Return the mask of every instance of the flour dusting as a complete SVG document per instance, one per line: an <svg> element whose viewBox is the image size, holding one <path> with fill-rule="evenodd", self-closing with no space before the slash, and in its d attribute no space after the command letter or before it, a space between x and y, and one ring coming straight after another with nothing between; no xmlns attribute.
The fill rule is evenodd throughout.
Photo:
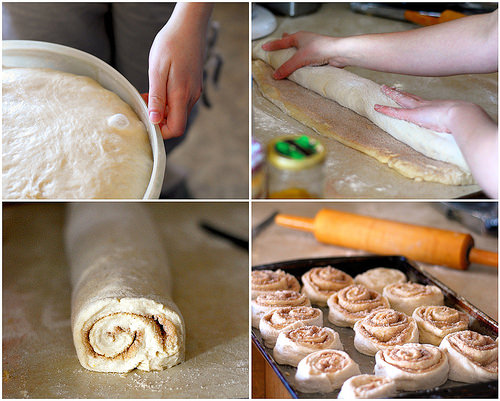
<svg viewBox="0 0 500 401"><path fill-rule="evenodd" d="M253 123L254 130L257 132L264 131L273 132L284 135L291 134L296 134L297 130L284 119L269 114L262 110L258 108L254 108L253 111L254 116Z"/></svg>

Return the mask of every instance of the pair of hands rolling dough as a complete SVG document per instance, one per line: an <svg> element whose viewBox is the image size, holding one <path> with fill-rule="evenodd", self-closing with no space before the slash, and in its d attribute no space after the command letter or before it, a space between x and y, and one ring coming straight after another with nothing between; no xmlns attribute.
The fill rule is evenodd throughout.
<svg viewBox="0 0 500 401"><path fill-rule="evenodd" d="M498 71L498 16L496 11L492 13L473 16L437 25L408 31L337 38L306 32L299 32L289 35L285 33L281 39L269 42L262 46L262 50L271 51L293 47L297 49L294 55L274 72L274 78L281 79L288 77L293 71L304 66L330 65L341 68L350 65L381 71L413 75L437 76L472 73L488 73ZM376 105L375 110L388 116L400 119L437 131L452 134L461 150L477 182L489 196L496 198L498 194L498 127L480 106L468 102L452 100L425 100L413 95L383 85L381 90L398 104L400 108Z"/></svg>
<svg viewBox="0 0 500 401"><path fill-rule="evenodd" d="M209 19L214 5L210 3L177 3L170 19L158 33L154 40L150 50L149 59L149 93L142 96L148 104L148 110L151 123L159 124L164 140L180 136L185 132L188 115L201 94L206 33Z"/></svg>

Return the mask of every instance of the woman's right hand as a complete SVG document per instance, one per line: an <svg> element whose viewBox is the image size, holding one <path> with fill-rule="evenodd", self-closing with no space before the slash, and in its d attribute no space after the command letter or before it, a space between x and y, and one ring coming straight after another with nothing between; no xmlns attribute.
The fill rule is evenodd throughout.
<svg viewBox="0 0 500 401"><path fill-rule="evenodd" d="M282 79L287 77L297 69L309 65L317 66L329 64L336 67L343 67L347 65L342 60L336 53L336 46L340 39L308 32L301 31L290 35L285 32L281 39L268 42L261 46L264 51L272 51L294 47L298 50L293 56L276 70L272 76L276 79Z"/></svg>

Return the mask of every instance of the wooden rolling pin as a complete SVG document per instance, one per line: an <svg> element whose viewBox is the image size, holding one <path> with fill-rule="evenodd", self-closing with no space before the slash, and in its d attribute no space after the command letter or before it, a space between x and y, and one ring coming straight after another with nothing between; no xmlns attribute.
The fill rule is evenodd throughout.
<svg viewBox="0 0 500 401"><path fill-rule="evenodd" d="M314 218L308 218L279 214L274 218L277 224L287 227L312 232L318 241L329 244L362 250L377 254L388 255L401 255L422 262L450 267L455 269L464 270L472 263L498 267L498 253L478 249L474 248L474 241L471 235L447 230L402 223L328 209L321 209Z"/></svg>

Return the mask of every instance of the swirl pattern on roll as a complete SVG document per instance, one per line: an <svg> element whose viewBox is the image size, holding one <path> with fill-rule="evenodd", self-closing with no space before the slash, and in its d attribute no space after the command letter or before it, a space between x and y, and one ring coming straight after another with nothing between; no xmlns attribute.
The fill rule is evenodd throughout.
<svg viewBox="0 0 500 401"><path fill-rule="evenodd" d="M259 329L265 343L265 345L271 348L275 346L276 340L282 331L308 325L323 326L323 313L320 309L307 306L302 306L300 307L292 307L276 308L269 311L262 316L259 323Z"/></svg>
<svg viewBox="0 0 500 401"><path fill-rule="evenodd" d="M419 341L419 334L417 325L414 319L401 312L390 309L383 309L374 311L354 325L355 336L354 341L355 348L360 352L367 355L375 355L379 350L407 343L415 343Z"/></svg>
<svg viewBox="0 0 500 401"><path fill-rule="evenodd" d="M281 270L271 271L273 270L253 270L251 276L252 299L254 299L258 296L270 291L289 290L299 292L300 290L300 285L297 279L292 275Z"/></svg>
<svg viewBox="0 0 500 401"><path fill-rule="evenodd" d="M446 306L431 306L422 306L415 309L412 315L418 325L419 331L419 341L422 343L428 343L439 346L443 338L448 334L459 331L466 330L468 327L469 320L467 314Z"/></svg>
<svg viewBox="0 0 500 401"><path fill-rule="evenodd" d="M340 340L339 334L330 328L310 325L284 331L279 334L273 353L276 362L293 366L297 366L301 359L313 352L326 349L332 349L343 350L343 346Z"/></svg>
<svg viewBox="0 0 500 401"><path fill-rule="evenodd" d="M168 366L172 356L179 354L183 349L183 344L180 340L184 334L179 331L180 321L173 323L171 313L165 310L164 306L148 299L122 299L118 301L113 299L101 304L101 309L85 322L81 330L81 337L85 339L87 355L81 359L85 360L91 370L125 372L135 368L143 370L159 370ZM109 371L107 366L113 366ZM138 308L139 300L141 304ZM135 313L130 311L135 309Z"/></svg>
<svg viewBox="0 0 500 401"><path fill-rule="evenodd" d="M341 390L337 398L342 399L366 399L387 398L391 398L396 395L397 391L395 382L391 379L386 377L364 374L366 375L360 375L349 378L342 386Z"/></svg>
<svg viewBox="0 0 500 401"><path fill-rule="evenodd" d="M326 306L329 297L334 293L350 285L354 282L351 276L342 271L329 266L325 267L319 267L311 269L302 276L303 287L303 291L314 305Z"/></svg>
<svg viewBox="0 0 500 401"><path fill-rule="evenodd" d="M451 380L469 383L483 382L498 379L498 343L490 337L470 330L466 330L449 334L441 342L440 348L446 352L448 356L450 367L450 371L449 376Z"/></svg>
<svg viewBox="0 0 500 401"><path fill-rule="evenodd" d="M295 379L298 390L305 393L328 393L340 388L345 381L350 377L360 374L359 366L353 361L347 353L337 350L323 350L309 354L298 363Z"/></svg>
<svg viewBox="0 0 500 401"><path fill-rule="evenodd" d="M329 313L328 317L329 321L335 325L342 327L353 327L355 322L367 316L368 314L377 309L389 308L389 303L386 298L376 292L369 289L362 285L353 284L333 294L328 300Z"/></svg>
<svg viewBox="0 0 500 401"><path fill-rule="evenodd" d="M359 274L353 279L356 284L361 284L372 290L382 293L385 286L396 283L403 283L407 281L406 275L402 271L395 269L381 267L370 269L363 273Z"/></svg>
<svg viewBox="0 0 500 401"><path fill-rule="evenodd" d="M444 305L444 295L438 287L431 285L425 285L417 283L396 283L384 287L383 294L388 300L391 306L391 308L405 313L410 316L412 316L414 310L420 306L433 305Z"/></svg>
<svg viewBox="0 0 500 401"><path fill-rule="evenodd" d="M310 306L310 303L308 299L305 295L295 291L283 290L285 291L278 291L266 293L259 296L251 302L252 310L252 326L258 329L260 320L264 314L272 309L276 308L292 306Z"/></svg>
<svg viewBox="0 0 500 401"><path fill-rule="evenodd" d="M449 366L446 354L442 350L435 346L428 344L409 343L378 351L375 357L376 362L375 369L375 374L391 378L395 381L398 389L413 391L433 388L441 385L445 383L448 377Z"/></svg>

